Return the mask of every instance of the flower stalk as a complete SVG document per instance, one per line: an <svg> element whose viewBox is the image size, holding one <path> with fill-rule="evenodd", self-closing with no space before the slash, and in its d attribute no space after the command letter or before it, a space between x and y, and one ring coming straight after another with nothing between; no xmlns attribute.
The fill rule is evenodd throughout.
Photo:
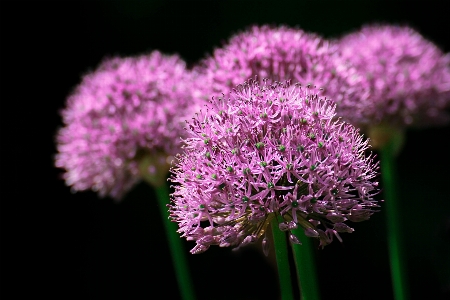
<svg viewBox="0 0 450 300"><path fill-rule="evenodd" d="M191 300L196 299L193 288L193 284L190 276L188 264L184 248L178 233L177 232L178 226L167 217L167 206L169 203L169 198L170 192L166 184L164 184L154 187L157 195L157 199L164 224L171 254L178 284L180 289L181 296L183 300Z"/></svg>
<svg viewBox="0 0 450 300"><path fill-rule="evenodd" d="M397 189L397 178L395 160L396 146L398 142L395 138L392 139L382 147L380 151L383 188L386 206L387 218L387 227L388 245L390 261L392 282L395 300L404 300L409 299L406 275L406 264L404 258L403 241L401 232L399 208Z"/></svg>
<svg viewBox="0 0 450 300"><path fill-rule="evenodd" d="M286 233L279 230L279 223L276 217L271 221L271 226L274 244L276 261L277 263L279 280L282 300L294 300L293 291L291 277L290 267L288 257L287 241L286 237Z"/></svg>
<svg viewBox="0 0 450 300"><path fill-rule="evenodd" d="M302 230L297 229L293 230L293 234L299 237L303 244L292 244L293 254L296 268L298 283L302 300L316 300L320 299L319 287L317 277L314 253L313 250L313 243L311 239L307 237Z"/></svg>

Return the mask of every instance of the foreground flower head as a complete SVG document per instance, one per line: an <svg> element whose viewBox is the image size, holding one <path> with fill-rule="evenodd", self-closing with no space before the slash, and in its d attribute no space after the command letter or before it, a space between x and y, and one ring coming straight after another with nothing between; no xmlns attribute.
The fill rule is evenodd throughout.
<svg viewBox="0 0 450 300"><path fill-rule="evenodd" d="M198 96L208 99L213 95L218 95L231 91L233 87L252 77L267 78L280 81L289 80L293 82L312 83L325 89L328 95L332 94L339 98L345 91L342 86L337 83L331 57L335 54L335 47L318 35L304 32L303 30L281 26L277 27L266 25L262 26L254 26L231 37L224 46L215 50L213 55L202 61L196 71L202 75L202 84L198 88ZM341 101L341 99L332 99L336 101Z"/></svg>
<svg viewBox="0 0 450 300"><path fill-rule="evenodd" d="M106 59L95 71L84 76L82 82L67 99L67 106L62 112L64 127L60 129L57 135L57 145L56 166L66 170L64 176L66 183L76 191L91 189L98 192L102 196L108 195L118 199L142 177L162 170L164 181L168 167L164 170L167 156L176 154L180 146L180 137L186 133L183 129L184 120L188 118L193 105L189 91L190 86L189 75L182 60L177 55L167 56L155 51L150 54L134 57Z"/></svg>
<svg viewBox="0 0 450 300"><path fill-rule="evenodd" d="M422 37L419 33L408 27L371 25L363 27L360 31L345 36L338 42L340 54L337 70L348 80L347 84L360 89L359 94L353 100L345 103L351 107L362 107L361 114L342 114L347 119L360 126L382 124L400 128L408 126L418 126L440 124L448 120L448 116L444 109L450 105L450 57L444 54L436 45ZM339 105L337 113L341 114Z"/></svg>
<svg viewBox="0 0 450 300"><path fill-rule="evenodd" d="M172 220L179 223L179 232L188 240L197 242L191 253L201 253L213 245L238 247L257 241L265 232L270 221L280 222L280 230L289 231L290 241L299 243L298 238L290 231L299 227L303 228L307 236L320 239L321 246L328 245L335 235L340 241L339 233L354 231L344 222L348 220L355 222L368 220L377 205L372 196L377 193L377 182L373 181L377 174L378 164L371 155L365 156L368 144L352 125L334 120L335 106L328 100L319 96L309 87L303 88L299 85L291 86L289 82L261 83L251 80L239 86L226 97L214 98L207 112L201 113L186 126L190 137L185 140L184 152L178 156L178 162L172 169L172 182L176 183L169 208Z"/></svg>

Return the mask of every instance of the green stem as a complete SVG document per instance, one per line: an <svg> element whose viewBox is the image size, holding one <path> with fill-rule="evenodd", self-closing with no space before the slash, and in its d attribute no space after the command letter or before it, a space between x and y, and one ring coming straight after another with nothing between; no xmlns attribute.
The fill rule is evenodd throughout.
<svg viewBox="0 0 450 300"><path fill-rule="evenodd" d="M394 139L393 139L381 148L380 154L381 158L381 168L387 218L387 232L391 271L392 283L393 284L394 296L396 300L404 300L409 299L406 278L404 256L402 255L403 251L402 236L400 228L400 214L399 214L397 193L396 189L397 179L395 167L395 154L396 148Z"/></svg>
<svg viewBox="0 0 450 300"><path fill-rule="evenodd" d="M168 219L168 211L166 206L169 202L169 198L170 192L166 184L160 185L162 186L155 187L160 209L165 227L171 253L178 283L182 299L187 300L191 300L195 299L191 278L189 273L187 260L182 242L177 230L178 229L176 224Z"/></svg>
<svg viewBox="0 0 450 300"><path fill-rule="evenodd" d="M292 244L293 253L296 266L298 282L300 289L301 295L303 300L316 300L320 299L320 296L317 278L315 264L315 259L313 249L313 244L311 238L305 236L303 229L297 229L292 232L302 241L302 245Z"/></svg>
<svg viewBox="0 0 450 300"><path fill-rule="evenodd" d="M276 218L271 221L274 244L276 260L278 268L278 271L282 300L293 300L293 291L291 281L290 269L288 257L288 251L287 246L286 233L281 231L279 228L278 222Z"/></svg>

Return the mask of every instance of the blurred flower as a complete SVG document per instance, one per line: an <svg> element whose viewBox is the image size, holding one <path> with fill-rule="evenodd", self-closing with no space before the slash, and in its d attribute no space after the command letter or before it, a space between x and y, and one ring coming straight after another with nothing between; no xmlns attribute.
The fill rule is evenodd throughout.
<svg viewBox="0 0 450 300"><path fill-rule="evenodd" d="M66 170L64 176L66 183L76 191L91 189L98 192L102 197L106 195L118 199L140 179L144 176L152 183L157 184L164 182L169 168L168 157L177 153L181 144L180 136L185 134L183 128L184 120L192 115L195 106L190 95L190 75L185 68L185 64L177 55L167 56L155 51L149 54L135 57L105 59L95 71L85 75L81 83L67 99L67 106L62 112L64 125L57 133L57 145L56 166Z"/></svg>
<svg viewBox="0 0 450 300"><path fill-rule="evenodd" d="M197 97L209 99L214 95L221 95L221 93L228 93L231 89L249 78L254 78L256 74L260 79L265 78L281 81L290 80L304 84L312 83L326 90L327 94L339 97L345 94L346 90L342 85L337 83L331 57L335 52L336 47L331 47L329 42L315 34L307 33L300 29L296 29L285 26L274 27L265 25L263 26L254 26L231 37L224 46L215 50L213 55L203 60L195 71L203 75L202 85L197 87ZM342 101L342 99L332 99L336 101Z"/></svg>
<svg viewBox="0 0 450 300"><path fill-rule="evenodd" d="M276 220L280 221L280 230L289 231L290 242L299 243L298 239L291 231L299 226L304 228L306 236L318 238L322 247L331 242L334 235L340 240L339 232L353 232L353 229L344 223L348 220L355 222L368 220L377 205L372 196L378 192L373 178L377 175L378 164L371 155L365 156L368 144L352 125L334 120L335 106L328 100L320 97L308 87L303 89L300 85L290 86L289 82L269 84L265 79L262 85L251 79L230 93L230 98L223 97L213 98L209 111L200 113L188 125L189 138L185 140L184 152L178 156L177 164L172 169L172 182L176 183L169 210L173 221L178 222L181 235L197 243L190 253L202 253L212 245L239 247L256 241L264 234L269 223Z"/></svg>
<svg viewBox="0 0 450 300"><path fill-rule="evenodd" d="M376 25L364 26L360 31L349 34L338 41L340 55L337 60L336 72L347 79L347 85L359 90L355 97L337 108L339 114L357 126L368 127L377 126L400 129L410 126L420 126L441 124L448 120L448 115L444 110L450 105L450 55L444 55L440 49L411 28L402 26ZM341 109L356 109L359 113L342 113Z"/></svg>

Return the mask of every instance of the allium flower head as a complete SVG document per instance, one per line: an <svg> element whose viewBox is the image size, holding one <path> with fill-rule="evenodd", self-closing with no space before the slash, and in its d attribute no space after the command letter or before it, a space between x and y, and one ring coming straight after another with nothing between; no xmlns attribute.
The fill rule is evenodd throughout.
<svg viewBox="0 0 450 300"><path fill-rule="evenodd" d="M409 27L381 25L364 26L360 31L345 36L338 42L340 51L337 70L340 74L348 79L347 85L360 89L359 95L345 104L351 107L362 107L361 114L345 114L344 117L354 123L362 126L367 125L386 124L392 127L402 128L410 125L418 126L442 123L449 119L444 110L450 105L450 55L444 55L439 48Z"/></svg>
<svg viewBox="0 0 450 300"><path fill-rule="evenodd" d="M377 205L373 197L377 190L374 178L377 174L378 164L371 155L365 156L368 144L352 125L334 119L335 107L329 100L321 97L308 87L303 89L300 85L291 86L289 82L269 84L265 79L261 85L256 81L251 80L239 86L227 97L213 98L209 110L198 115L186 126L190 136L185 141L184 152L178 156L177 164L173 167L171 180L176 184L169 208L172 220L179 223L179 232L186 238L197 243L190 253L201 253L213 245L239 247L258 240L265 232L270 221L280 221L280 230L290 232L290 240L296 244L300 240L290 231L300 226L307 236L319 238L322 247L331 242L334 235L340 240L339 233L354 231L344 223L348 220L355 222L369 219Z"/></svg>
<svg viewBox="0 0 450 300"><path fill-rule="evenodd" d="M331 56L335 54L335 47L318 35L285 26L276 27L265 25L263 26L254 26L231 37L224 46L215 50L213 55L205 59L196 70L203 76L202 83L198 90L199 97L210 99L211 95L218 95L231 91L233 87L252 77L267 78L280 81L290 80L304 84L313 83L327 90L327 94L340 95L339 90L346 91L335 80ZM333 99L337 101L342 99Z"/></svg>
<svg viewBox="0 0 450 300"><path fill-rule="evenodd" d="M143 172L156 173L167 164L166 157L177 153L180 146L180 137L186 133L183 129L184 120L191 117L194 105L190 96L190 76L185 67L185 63L177 55L167 56L155 51L149 54L135 57L105 59L94 72L88 73L67 100L67 106L62 112L64 127L60 129L57 135L57 145L56 166L66 170L64 177L67 184L77 191L91 189L99 192L100 196L108 195L118 199L141 178ZM138 169L143 164L148 169L143 171ZM163 178L169 167L163 171Z"/></svg>

